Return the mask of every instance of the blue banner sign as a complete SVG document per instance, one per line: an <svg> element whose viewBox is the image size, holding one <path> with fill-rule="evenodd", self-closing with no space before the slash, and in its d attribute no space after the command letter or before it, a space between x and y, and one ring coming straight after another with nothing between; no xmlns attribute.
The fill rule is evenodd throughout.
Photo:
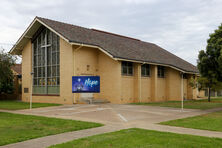
<svg viewBox="0 0 222 148"><path fill-rule="evenodd" d="M98 76L73 76L72 79L72 92L75 93L99 93L100 91L100 77Z"/></svg>

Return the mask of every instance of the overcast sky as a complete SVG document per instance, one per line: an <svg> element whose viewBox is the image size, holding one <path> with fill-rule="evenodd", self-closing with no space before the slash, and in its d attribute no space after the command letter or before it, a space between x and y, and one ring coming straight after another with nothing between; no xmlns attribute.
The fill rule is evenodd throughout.
<svg viewBox="0 0 222 148"><path fill-rule="evenodd" d="M102 0L62 0L58 1L50 0L1 0L0 11L0 46L8 50L11 48L10 44L14 44L25 30L34 18L36 16L40 16L89 28L94 28L132 37L140 39L144 41L155 43L176 55L196 65L196 61L199 49L205 49L206 41L211 33L222 23L222 0L112 0L108 1Z"/></svg>

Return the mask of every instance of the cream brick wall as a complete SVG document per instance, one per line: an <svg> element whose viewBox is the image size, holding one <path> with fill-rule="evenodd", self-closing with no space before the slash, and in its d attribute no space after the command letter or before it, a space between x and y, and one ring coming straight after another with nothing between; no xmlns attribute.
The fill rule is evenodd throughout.
<svg viewBox="0 0 222 148"><path fill-rule="evenodd" d="M142 77L141 86L141 101L144 102L151 102L151 78L149 77Z"/></svg>
<svg viewBox="0 0 222 148"><path fill-rule="evenodd" d="M166 99L166 95L165 88L166 90L165 85L166 78L158 78L157 81L157 89L158 93L157 91L157 97L156 95L155 101L164 101Z"/></svg>
<svg viewBox="0 0 222 148"><path fill-rule="evenodd" d="M121 83L122 83L121 92L121 102L119 103L127 103L134 102L134 100L138 98L137 97L135 98L134 91L134 87L137 87L134 84L134 77L130 76L122 76Z"/></svg>
<svg viewBox="0 0 222 148"><path fill-rule="evenodd" d="M168 100L181 100L181 77L180 72L171 68L167 68L167 73L168 71L167 77L168 81L167 85L168 89L169 93L168 91L169 97L168 95Z"/></svg>
<svg viewBox="0 0 222 148"><path fill-rule="evenodd" d="M30 76L31 70L31 62L32 58L31 60L32 55L31 50L31 42L30 40L24 48L22 54L22 101L29 101L30 97L30 93L31 79L31 74ZM24 93L24 88L28 88L29 92L28 93Z"/></svg>
<svg viewBox="0 0 222 148"><path fill-rule="evenodd" d="M75 73L76 76L83 75L96 75L100 76L101 84L101 93L94 93L94 98L99 99L106 99L113 103L118 103L143 102L159 101L172 100L181 100L181 77L180 72L174 69L170 68L166 68L166 78L157 78L157 66L151 65L151 77L140 77L141 64L134 63L134 76L121 76L121 61L117 61L113 59L99 50L95 48L83 47L77 46L73 46L62 39L60 39L60 96L33 96L33 102L46 102L53 103L72 104L74 101L74 95L72 92L72 77ZM31 42L29 42L24 48L22 52L22 58L23 56L22 65L22 89L23 87L22 100L25 101L29 101L30 93L24 93L24 88L30 88L31 82L31 75L30 77L32 59L31 58ZM184 97L188 99L196 99L197 91L192 89L189 85L188 86L191 76L190 74L188 79L184 79ZM75 94L75 100L79 100L80 96L79 94Z"/></svg>
<svg viewBox="0 0 222 148"><path fill-rule="evenodd" d="M106 99L113 103L121 103L121 62L113 60L108 56L101 52L99 52L99 72L101 84L101 91L98 95L98 98L105 99Z"/></svg>

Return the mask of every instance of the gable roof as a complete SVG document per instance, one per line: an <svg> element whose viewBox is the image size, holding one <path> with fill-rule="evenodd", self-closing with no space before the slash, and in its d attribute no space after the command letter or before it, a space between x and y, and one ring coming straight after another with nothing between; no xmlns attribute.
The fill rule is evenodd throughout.
<svg viewBox="0 0 222 148"><path fill-rule="evenodd" d="M113 57L111 58L122 60L130 60L139 62L144 63L153 63L153 64L169 66L180 70L184 72L193 73L198 73L197 67L193 65L160 47L152 43L145 42L140 40L120 35L107 32L94 29L83 28L83 27L73 25L44 18L36 17L32 23L23 35L26 34L32 35L34 31L29 31L32 26L32 24L36 23L38 24L34 26L39 26L41 24L47 27L59 35L69 43L76 43L80 44L89 45L102 49L106 53ZM17 48L14 46L11 51ZM20 43L18 41L16 45ZM22 38L19 39L22 40Z"/></svg>
<svg viewBox="0 0 222 148"><path fill-rule="evenodd" d="M11 69L19 75L23 74L22 73L22 65L20 64L16 64L12 66Z"/></svg>

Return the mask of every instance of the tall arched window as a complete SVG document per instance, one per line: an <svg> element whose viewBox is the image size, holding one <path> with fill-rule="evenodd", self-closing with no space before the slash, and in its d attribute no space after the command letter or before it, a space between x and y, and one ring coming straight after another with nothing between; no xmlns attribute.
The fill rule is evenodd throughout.
<svg viewBox="0 0 222 148"><path fill-rule="evenodd" d="M59 94L60 92L60 51L59 36L49 30L50 29L44 28L40 28L37 32L33 37L32 45L33 49L33 70L34 74L33 79L33 94Z"/></svg>

